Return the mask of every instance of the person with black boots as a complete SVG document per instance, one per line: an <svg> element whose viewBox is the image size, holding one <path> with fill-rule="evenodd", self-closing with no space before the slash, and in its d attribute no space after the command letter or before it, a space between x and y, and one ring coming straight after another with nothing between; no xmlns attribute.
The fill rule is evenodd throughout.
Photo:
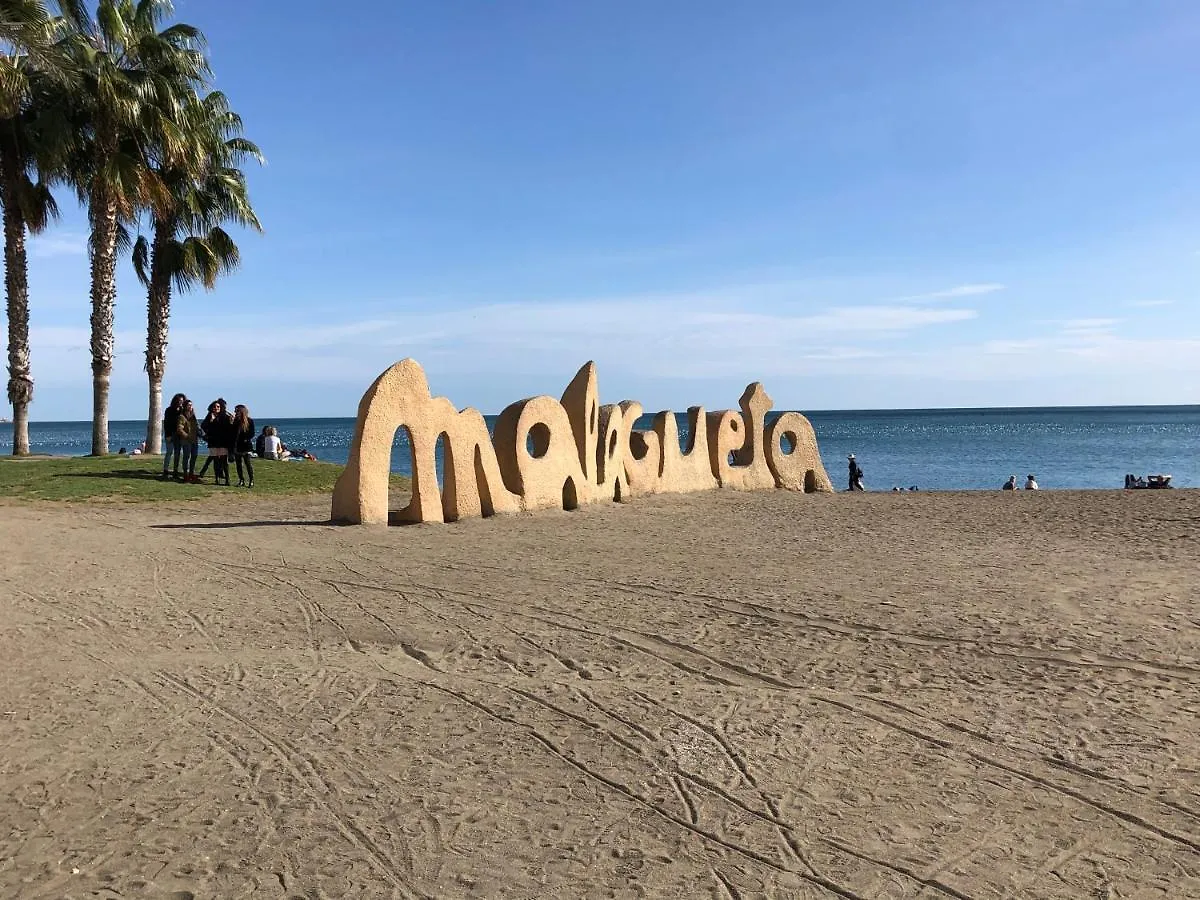
<svg viewBox="0 0 1200 900"><path fill-rule="evenodd" d="M214 467L215 483L230 484L228 458L234 443L234 434L233 417L228 413L224 398L219 398L209 405L207 414L201 425L205 440L208 445L208 457L198 476L202 479L211 463Z"/></svg>
<svg viewBox="0 0 1200 900"><path fill-rule="evenodd" d="M254 476L252 461L255 438L255 426L254 421L249 415L248 408L244 405L240 404L235 407L233 419L234 439L233 451L239 478L238 486L253 488ZM243 470L243 464L245 468L245 474Z"/></svg>

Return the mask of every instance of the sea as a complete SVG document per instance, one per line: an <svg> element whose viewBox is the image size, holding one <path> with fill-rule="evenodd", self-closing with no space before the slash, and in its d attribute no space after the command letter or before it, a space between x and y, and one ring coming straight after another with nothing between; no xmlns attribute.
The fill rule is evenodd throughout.
<svg viewBox="0 0 1200 900"><path fill-rule="evenodd" d="M815 411L805 413L814 426L825 465L837 488L845 488L848 453L856 454L868 490L917 487L922 490L994 490L1013 474L1021 484L1032 472L1043 489L1122 488L1125 475L1171 474L1173 487L1200 487L1200 406L1131 407L1013 408L916 410ZM354 418L278 419L255 417L259 427L273 423L287 446L305 448L319 459L345 464L354 429ZM90 452L90 422L33 422L29 427L32 452L57 455L84 455ZM145 421L110 421L110 450L133 449L145 438ZM411 472L411 455L403 428L393 444L392 470L403 475ZM12 453L11 426L0 426L0 453ZM681 445L688 440L686 414L679 414ZM644 416L636 427L650 428L651 416Z"/></svg>

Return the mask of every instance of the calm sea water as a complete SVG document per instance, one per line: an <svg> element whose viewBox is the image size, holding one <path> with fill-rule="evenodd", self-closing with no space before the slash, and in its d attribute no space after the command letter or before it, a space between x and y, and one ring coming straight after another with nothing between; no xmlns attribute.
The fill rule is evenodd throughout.
<svg viewBox="0 0 1200 900"><path fill-rule="evenodd" d="M917 485L924 490L996 489L1012 473L1023 482L1025 474L1035 473L1042 488L1121 488L1125 474L1171 473L1177 487L1200 487L1200 406L1126 407L888 411L829 411L808 413L815 427L826 467L838 488L844 487L847 454L855 453L864 470L868 490ZM305 448L322 460L345 463L354 426L354 419L257 419L259 425L275 424L287 445ZM90 422L38 422L30 425L32 449L38 453L80 455L90 452ZM110 423L111 449L134 448L145 436L145 422L115 421ZM407 438L400 431L393 452L393 470L407 475L411 466ZM11 453L11 429L0 426L0 453ZM686 439L686 417L680 416L681 441ZM639 427L649 427L649 416L639 421Z"/></svg>

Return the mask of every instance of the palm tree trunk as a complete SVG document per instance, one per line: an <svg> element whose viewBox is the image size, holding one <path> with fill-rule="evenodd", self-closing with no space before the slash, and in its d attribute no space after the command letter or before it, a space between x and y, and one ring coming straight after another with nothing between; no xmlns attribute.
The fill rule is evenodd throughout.
<svg viewBox="0 0 1200 900"><path fill-rule="evenodd" d="M110 381L113 364L116 248L118 228L117 204L109 191L100 187L93 190L90 206L93 242L91 260L91 342L93 385L93 423L91 456L103 456L108 454L108 416Z"/></svg>
<svg viewBox="0 0 1200 900"><path fill-rule="evenodd" d="M13 456L25 456L30 454L28 426L29 406L33 398L34 385L31 372L29 337L29 317L27 263L25 243L26 226L11 187L6 180L3 192L3 206L5 275L8 327L8 397L13 407Z"/></svg>
<svg viewBox="0 0 1200 900"><path fill-rule="evenodd" d="M162 449L162 383L165 376L171 293L170 275L162 259L161 251L170 237L168 224L156 220L150 260L150 285L148 289L146 367L149 386L149 406L147 428L147 453L159 453Z"/></svg>

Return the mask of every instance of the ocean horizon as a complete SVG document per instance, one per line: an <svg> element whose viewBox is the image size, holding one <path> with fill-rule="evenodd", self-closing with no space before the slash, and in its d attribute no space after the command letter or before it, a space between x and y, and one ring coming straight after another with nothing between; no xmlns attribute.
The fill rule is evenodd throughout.
<svg viewBox="0 0 1200 900"><path fill-rule="evenodd" d="M868 490L917 487L923 490L958 490L997 489L1009 475L1035 474L1042 489L1122 488L1125 474L1168 473L1176 487L1200 486L1200 405L1169 406L1035 407L880 410L804 410L814 425L824 463L837 489L845 488L846 455L854 453L864 470ZM287 446L305 448L323 461L346 463L355 421L354 417L298 418L255 417L258 427L275 424ZM30 422L31 451L38 454L81 456L90 453L91 425L89 421ZM131 450L145 438L145 420L114 420L110 422L110 451ZM400 429L393 447L392 470L400 474L411 474L407 436ZM0 454L12 453L11 428L0 433ZM686 413L678 413L681 445L689 441ZM650 428L651 414L638 419L637 428ZM497 416L484 416L491 428Z"/></svg>

